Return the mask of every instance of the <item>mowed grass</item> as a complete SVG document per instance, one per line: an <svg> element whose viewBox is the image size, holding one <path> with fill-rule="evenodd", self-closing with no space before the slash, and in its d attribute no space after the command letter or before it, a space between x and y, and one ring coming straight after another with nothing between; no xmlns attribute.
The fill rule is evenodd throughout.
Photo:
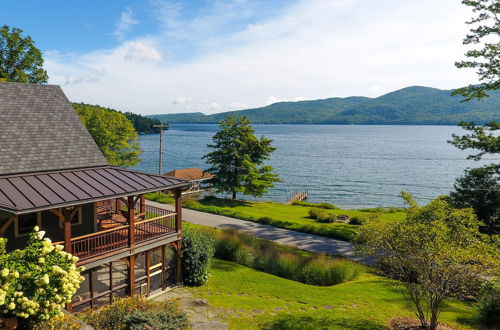
<svg viewBox="0 0 500 330"><path fill-rule="evenodd" d="M405 303L400 292L393 281L372 274L367 270L355 280L349 282L328 287L311 286L264 273L229 262L215 259L211 271L211 276L206 284L198 288L190 288L199 298L206 298L212 307L218 307L231 329L386 329L388 322L394 316L413 316L405 307ZM455 301L447 303L440 318L441 322L460 329L480 329L477 310L473 305Z"/></svg>
<svg viewBox="0 0 500 330"><path fill-rule="evenodd" d="M219 198L206 198L198 201L189 200L183 201L183 206L190 209L232 217L240 219L262 223L282 228L314 234L344 240L352 240L359 226L346 223L319 223L310 217L309 212L314 207L310 206L292 205L266 201L262 202L252 201L223 199ZM405 216L405 212L370 212L354 210L332 209L325 209L325 211L337 215L347 215L351 218L356 216L365 218L374 217L379 217L385 221L393 221L401 219ZM149 194L145 197L149 199L165 203L170 203L170 198L164 195Z"/></svg>

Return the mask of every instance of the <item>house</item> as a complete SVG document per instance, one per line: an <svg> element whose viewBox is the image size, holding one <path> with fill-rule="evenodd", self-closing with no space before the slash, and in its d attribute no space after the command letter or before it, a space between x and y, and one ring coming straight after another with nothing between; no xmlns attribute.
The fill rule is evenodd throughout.
<svg viewBox="0 0 500 330"><path fill-rule="evenodd" d="M213 175L198 168L186 168L182 169L177 169L169 172L164 175L168 176L188 180L191 184L191 190L196 191L201 189L202 182L213 178Z"/></svg>
<svg viewBox="0 0 500 330"><path fill-rule="evenodd" d="M111 302L114 297L139 293L150 295L160 292L172 283L180 280L180 253L182 232L181 217L181 191L189 188L189 181L181 179L138 172L109 165L86 129L59 86L0 82L0 236L8 239L8 250L23 247L29 234L37 224L55 244L62 244L65 250L80 258L77 264L85 266L85 280L67 307L70 311L78 311ZM170 190L175 196L175 213L148 205L144 197L144 193Z"/></svg>

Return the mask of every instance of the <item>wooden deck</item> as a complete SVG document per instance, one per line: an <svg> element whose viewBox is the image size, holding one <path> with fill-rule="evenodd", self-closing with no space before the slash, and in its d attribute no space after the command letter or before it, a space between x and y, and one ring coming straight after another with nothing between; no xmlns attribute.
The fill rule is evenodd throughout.
<svg viewBox="0 0 500 330"><path fill-rule="evenodd" d="M98 225L99 231L89 234L71 238L71 248L72 254L80 258L80 262L86 259L97 257L97 256L113 254L129 247L129 226L124 214L114 212L101 205L98 209ZM177 232L176 223L176 213L163 209L146 205L144 214L137 214L135 223L133 236L135 244L139 244Z"/></svg>

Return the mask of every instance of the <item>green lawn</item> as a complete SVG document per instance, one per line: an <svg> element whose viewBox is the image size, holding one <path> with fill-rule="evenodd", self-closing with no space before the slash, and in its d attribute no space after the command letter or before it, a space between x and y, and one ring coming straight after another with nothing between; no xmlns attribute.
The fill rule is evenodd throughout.
<svg viewBox="0 0 500 330"><path fill-rule="evenodd" d="M195 210L223 215L241 219L263 223L282 228L315 234L318 235L347 240L351 240L358 227L359 226L342 223L319 223L309 217L309 211L312 207L308 206L294 205L272 202L261 202L212 198L208 198L198 201L184 201L183 206ZM401 212L366 212L355 210L329 209L325 211L338 215L347 215L351 217L357 216L360 217L379 216L381 219L389 221L400 219L404 217L405 213ZM155 194L148 194L146 198L165 203L171 203L170 198L163 195L159 197Z"/></svg>
<svg viewBox="0 0 500 330"><path fill-rule="evenodd" d="M357 280L329 287L320 287L307 285L277 277L232 263L215 259L213 264L210 278L206 284L198 288L190 288L197 296L207 299L211 306L221 309L231 329L256 329L260 328L289 329L385 329L390 318L396 316L411 316L410 312L405 309L401 294L394 286L393 281L365 272ZM478 311L471 305L455 301L447 304L440 318L441 322L458 328L481 328L477 323Z"/></svg>

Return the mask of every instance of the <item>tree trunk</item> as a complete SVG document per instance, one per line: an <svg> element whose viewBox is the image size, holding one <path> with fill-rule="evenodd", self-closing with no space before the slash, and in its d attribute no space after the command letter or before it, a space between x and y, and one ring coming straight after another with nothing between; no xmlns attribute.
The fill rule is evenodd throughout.
<svg viewBox="0 0 500 330"><path fill-rule="evenodd" d="M233 200L236 199L236 195L237 197L236 192L234 189L232 192L232 198Z"/></svg>

